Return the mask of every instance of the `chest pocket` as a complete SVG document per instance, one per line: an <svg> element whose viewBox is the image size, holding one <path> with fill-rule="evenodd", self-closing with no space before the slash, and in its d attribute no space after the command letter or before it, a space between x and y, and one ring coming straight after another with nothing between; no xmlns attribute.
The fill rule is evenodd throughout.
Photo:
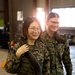
<svg viewBox="0 0 75 75"><path fill-rule="evenodd" d="M41 60L42 62L43 58L43 53L41 49L43 49L39 46L35 45L35 46L30 47L30 50L36 58L36 60L37 58L39 62Z"/></svg>

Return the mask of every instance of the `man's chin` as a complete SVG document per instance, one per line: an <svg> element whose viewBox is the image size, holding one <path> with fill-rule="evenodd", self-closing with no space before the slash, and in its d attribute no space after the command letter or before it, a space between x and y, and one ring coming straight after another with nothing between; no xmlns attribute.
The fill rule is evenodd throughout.
<svg viewBox="0 0 75 75"><path fill-rule="evenodd" d="M32 38L35 40L36 40L39 38L37 37Z"/></svg>
<svg viewBox="0 0 75 75"><path fill-rule="evenodd" d="M56 29L51 30L54 32L55 32L58 30Z"/></svg>

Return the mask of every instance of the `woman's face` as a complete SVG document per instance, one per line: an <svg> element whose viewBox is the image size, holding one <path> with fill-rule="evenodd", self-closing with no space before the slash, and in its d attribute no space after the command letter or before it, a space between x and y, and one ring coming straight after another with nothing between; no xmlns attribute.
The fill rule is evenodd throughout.
<svg viewBox="0 0 75 75"><path fill-rule="evenodd" d="M54 17L52 18L47 21L48 30L52 32L54 32L58 30L59 26L59 18L58 17Z"/></svg>
<svg viewBox="0 0 75 75"><path fill-rule="evenodd" d="M36 40L39 36L41 32L41 29L39 25L39 24L35 21L31 23L28 29L28 38L32 40Z"/></svg>

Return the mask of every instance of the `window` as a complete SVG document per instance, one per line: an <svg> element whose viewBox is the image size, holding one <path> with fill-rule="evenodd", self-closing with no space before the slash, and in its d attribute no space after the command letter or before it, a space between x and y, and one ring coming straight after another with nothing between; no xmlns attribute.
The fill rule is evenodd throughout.
<svg viewBox="0 0 75 75"><path fill-rule="evenodd" d="M40 21L42 30L44 31L45 29L45 13L44 8L37 8L36 16L39 21Z"/></svg>
<svg viewBox="0 0 75 75"><path fill-rule="evenodd" d="M60 27L75 27L75 8L56 8L51 10L53 11L51 12L55 12L59 14L60 18Z"/></svg>

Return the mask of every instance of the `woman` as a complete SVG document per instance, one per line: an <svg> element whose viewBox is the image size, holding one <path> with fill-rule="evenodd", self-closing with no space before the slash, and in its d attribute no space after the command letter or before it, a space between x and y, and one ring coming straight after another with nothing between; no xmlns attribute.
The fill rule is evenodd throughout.
<svg viewBox="0 0 75 75"><path fill-rule="evenodd" d="M43 33L41 37L44 42L49 53L48 59L50 59L48 61L44 63L44 68L45 72L44 75L64 75L63 68L63 64L64 64L66 71L66 75L72 75L72 65L70 57L70 54L69 45L65 36L64 39L62 35L59 35L58 31L59 25L59 15L56 13L51 12L48 16L46 24L46 31L44 32Z"/></svg>
<svg viewBox="0 0 75 75"><path fill-rule="evenodd" d="M10 53L9 57L5 65L5 67L6 71L10 73L14 73L18 75L41 75L42 72L41 71L43 63L44 57L45 46L44 45L39 38L40 38L41 31L41 27L39 22L36 18L32 17L28 17L25 21L23 25L23 29L21 38L19 38L19 41L13 45L15 46L12 47L11 54ZM39 66L41 65L41 67ZM40 65L39 64L40 62Z"/></svg>

